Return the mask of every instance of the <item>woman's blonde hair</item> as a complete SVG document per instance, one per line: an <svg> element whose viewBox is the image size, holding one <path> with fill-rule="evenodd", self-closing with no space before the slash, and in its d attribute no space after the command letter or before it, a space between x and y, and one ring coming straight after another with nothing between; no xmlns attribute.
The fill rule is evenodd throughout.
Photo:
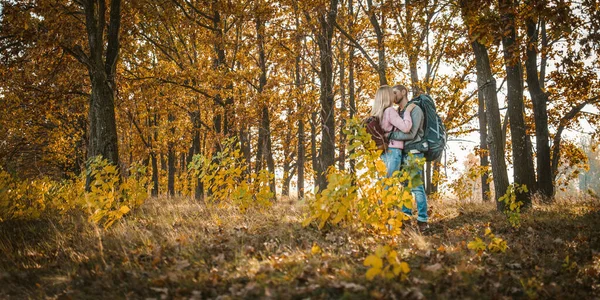
<svg viewBox="0 0 600 300"><path fill-rule="evenodd" d="M385 110L393 104L393 88L387 85L382 85L384 86L379 87L376 93L372 106L371 115L378 117L381 123Z"/></svg>

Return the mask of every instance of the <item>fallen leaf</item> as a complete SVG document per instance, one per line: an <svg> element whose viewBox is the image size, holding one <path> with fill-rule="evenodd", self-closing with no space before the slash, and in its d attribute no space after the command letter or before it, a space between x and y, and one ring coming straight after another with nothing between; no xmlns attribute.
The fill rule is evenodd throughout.
<svg viewBox="0 0 600 300"><path fill-rule="evenodd" d="M425 267L425 270L431 272L436 272L440 270L441 268L442 270L442 265L439 263L438 263Z"/></svg>
<svg viewBox="0 0 600 300"><path fill-rule="evenodd" d="M507 263L506 266L507 268L515 270L518 270L522 268L521 264L517 263Z"/></svg>
<svg viewBox="0 0 600 300"><path fill-rule="evenodd" d="M343 281L339 284L343 287L348 290L350 290L354 292L360 292L365 290L366 288L363 286L358 284L346 282Z"/></svg>
<svg viewBox="0 0 600 300"><path fill-rule="evenodd" d="M191 265L189 261L186 259L182 260L177 260L175 263L175 268L180 271L190 266Z"/></svg>

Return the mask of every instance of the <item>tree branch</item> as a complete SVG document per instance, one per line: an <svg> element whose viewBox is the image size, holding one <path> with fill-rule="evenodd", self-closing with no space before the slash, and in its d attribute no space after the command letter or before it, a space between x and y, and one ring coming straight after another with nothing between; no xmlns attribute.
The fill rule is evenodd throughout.
<svg viewBox="0 0 600 300"><path fill-rule="evenodd" d="M352 42L354 46L360 50L373 68L378 71L378 66L367 53L363 47L349 34L343 29L341 27L337 22L338 21L334 21L334 25L348 40Z"/></svg>

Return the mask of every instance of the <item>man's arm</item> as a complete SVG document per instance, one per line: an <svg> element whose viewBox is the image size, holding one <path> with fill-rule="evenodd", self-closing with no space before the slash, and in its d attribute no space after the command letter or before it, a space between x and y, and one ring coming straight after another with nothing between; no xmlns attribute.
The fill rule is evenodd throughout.
<svg viewBox="0 0 600 300"><path fill-rule="evenodd" d="M404 141L413 140L418 132L420 127L421 127L423 122L424 116L422 109L420 107L416 106L411 113L412 122L412 126L409 132L405 133L398 130L395 130L389 134L389 139L393 140L397 140Z"/></svg>

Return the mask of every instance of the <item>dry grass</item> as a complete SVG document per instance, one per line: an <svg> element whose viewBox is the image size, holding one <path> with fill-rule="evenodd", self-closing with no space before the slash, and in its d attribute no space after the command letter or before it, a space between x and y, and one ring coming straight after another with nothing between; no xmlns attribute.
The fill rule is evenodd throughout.
<svg viewBox="0 0 600 300"><path fill-rule="evenodd" d="M203 299L208 298L375 298L501 298L524 297L555 298L600 297L600 203L593 199L580 200L560 199L552 205L537 203L522 216L522 228L512 229L502 214L496 212L494 204L433 203L432 233L424 236L409 228L399 237L374 236L370 232L328 227L323 231L301 227L304 205L284 200L263 211L251 210L243 214L231 207L209 207L188 199L154 198L110 229L101 233L103 252L99 252L99 237L84 216L75 214L31 222L5 222L0 225L0 298L107 298ZM408 280L366 280L363 259L382 244L391 244L412 269ZM482 237L488 223L493 232L507 241L509 248L506 253L478 255L466 247L467 243L477 237ZM321 251L312 251L314 245L318 245Z"/></svg>

